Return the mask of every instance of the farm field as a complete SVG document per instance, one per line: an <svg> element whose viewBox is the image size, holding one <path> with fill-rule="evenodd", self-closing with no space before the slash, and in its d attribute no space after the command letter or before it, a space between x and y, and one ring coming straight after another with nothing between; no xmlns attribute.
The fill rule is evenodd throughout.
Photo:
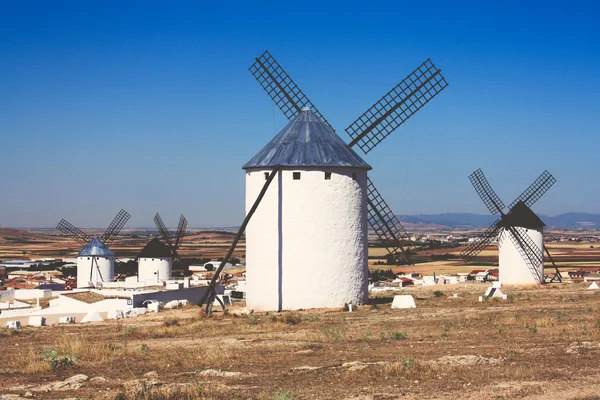
<svg viewBox="0 0 600 400"><path fill-rule="evenodd" d="M18 231L11 229L0 229L0 259L22 258L33 259L47 257L75 257L81 248L80 244L60 236L56 233L42 232ZM178 251L182 257L211 258L223 257L229 247L235 233L224 231L207 231L205 232L193 232L185 237L181 246ZM118 257L125 258L134 258L150 239L146 237L142 237L134 232L125 230L111 247ZM245 242L243 238L238 245L234 256L239 257L245 255ZM89 234L101 234L103 232L93 232Z"/></svg>
<svg viewBox="0 0 600 400"><path fill-rule="evenodd" d="M54 231L19 231L11 229L0 229L0 259L23 259L74 257L81 248L77 243L60 236ZM474 260L465 266L459 256L464 247L447 248L420 251L414 259L417 265L406 267L406 272L418 272L423 274L468 272L474 269L485 269L498 265L498 253L496 245L490 245ZM224 257L236 232L222 231L193 231L183 239L179 252L182 257L218 259ZM546 244L558 266L564 271L581 268L600 268L600 243L554 242ZM126 231L110 248L121 258L134 258L148 241L147 234L134 231ZM373 269L388 269L390 265L378 265L387 254L387 249L379 247L369 247L369 266ZM244 260L245 254L245 241L242 237L233 255ZM447 261L433 261L432 256L450 255ZM550 263L546 259L546 268L551 267ZM102 234L99 230L90 234Z"/></svg>
<svg viewBox="0 0 600 400"><path fill-rule="evenodd" d="M196 306L130 319L82 325L54 326L23 329L18 333L0 330L0 367L3 378L1 394L22 395L29 391L34 398L53 399L352 399L555 399L586 400L597 399L600 388L600 294L582 284L555 284L543 286L502 288L510 299L476 301L488 285L470 284L432 288L401 289L416 298L417 309L391 310L391 295L371 299L372 305L361 306L351 313L335 310L322 310L246 315L243 303L235 303L226 316L218 311L210 318L202 318ZM87 375L70 381L65 379L79 374Z"/></svg>

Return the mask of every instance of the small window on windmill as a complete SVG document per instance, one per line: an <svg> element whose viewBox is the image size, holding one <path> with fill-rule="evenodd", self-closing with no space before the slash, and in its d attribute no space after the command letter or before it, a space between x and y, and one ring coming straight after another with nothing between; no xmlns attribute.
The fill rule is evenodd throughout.
<svg viewBox="0 0 600 400"><path fill-rule="evenodd" d="M293 172L293 180L300 180L301 178L301 173L299 172Z"/></svg>
<svg viewBox="0 0 600 400"><path fill-rule="evenodd" d="M269 173L267 172L264 173L265 180L268 180L269 176Z"/></svg>
<svg viewBox="0 0 600 400"><path fill-rule="evenodd" d="M331 172L325 172L324 175L325 173L324 179L326 180L330 180L331 178Z"/></svg>
<svg viewBox="0 0 600 400"><path fill-rule="evenodd" d="M352 179L355 180L357 179L357 175L356 172L353 172L352 175Z"/></svg>

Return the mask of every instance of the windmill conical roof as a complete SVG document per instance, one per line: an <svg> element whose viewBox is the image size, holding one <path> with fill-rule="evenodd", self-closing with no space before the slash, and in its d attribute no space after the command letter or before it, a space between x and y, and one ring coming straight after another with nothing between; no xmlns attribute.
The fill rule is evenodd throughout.
<svg viewBox="0 0 600 400"><path fill-rule="evenodd" d="M110 256L114 256L114 254L98 237L94 237L78 254L77 257L86 256L103 256L105 257Z"/></svg>
<svg viewBox="0 0 600 400"><path fill-rule="evenodd" d="M170 249L167 245L163 243L157 238L153 238L140 252L138 255L138 258L160 258L171 257L171 253Z"/></svg>
<svg viewBox="0 0 600 400"><path fill-rule="evenodd" d="M539 230L542 229L545 225L541 219L523 202L519 200L512 208L506 216L501 221L499 225L503 227L513 226Z"/></svg>
<svg viewBox="0 0 600 400"><path fill-rule="evenodd" d="M280 166L301 167L339 167L372 169L369 165L353 150L325 123L309 109L304 109L296 119L292 121L251 159L248 163L244 165L242 169Z"/></svg>

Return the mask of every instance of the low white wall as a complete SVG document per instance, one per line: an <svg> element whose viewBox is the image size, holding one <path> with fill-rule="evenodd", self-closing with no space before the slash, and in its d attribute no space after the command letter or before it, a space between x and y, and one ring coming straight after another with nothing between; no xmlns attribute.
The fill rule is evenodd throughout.
<svg viewBox="0 0 600 400"><path fill-rule="evenodd" d="M14 294L15 290L2 290L4 291L0 291L0 301L6 301L13 300L14 298Z"/></svg>
<svg viewBox="0 0 600 400"><path fill-rule="evenodd" d="M94 303L88 304L65 296L61 296L57 299L50 301L50 307L35 314L38 315L60 314L77 313L86 313L90 311L105 312L112 310L126 310L132 308L132 305L128 305L128 299L107 299Z"/></svg>
<svg viewBox="0 0 600 400"><path fill-rule="evenodd" d="M27 316L37 312L41 310L41 308L37 307L33 308L12 309L8 310L2 310L0 317L3 318L18 317Z"/></svg>
<svg viewBox="0 0 600 400"><path fill-rule="evenodd" d="M14 297L16 299L34 299L39 298L52 297L52 289L19 289L15 290Z"/></svg>
<svg viewBox="0 0 600 400"><path fill-rule="evenodd" d="M104 282L102 286L104 290L105 289L128 289L141 288L149 286L162 286L162 282L153 281L147 282L149 281L139 281L141 282L136 281L128 280L130 281L118 282Z"/></svg>
<svg viewBox="0 0 600 400"><path fill-rule="evenodd" d="M159 291L150 293L138 294L133 294L133 307L142 307L145 300L149 300L151 299L166 303L173 300L186 300L191 304L198 304L201 300L209 286L186 288L176 290L171 290ZM222 285L217 285L215 289L216 294L224 294L224 289Z"/></svg>

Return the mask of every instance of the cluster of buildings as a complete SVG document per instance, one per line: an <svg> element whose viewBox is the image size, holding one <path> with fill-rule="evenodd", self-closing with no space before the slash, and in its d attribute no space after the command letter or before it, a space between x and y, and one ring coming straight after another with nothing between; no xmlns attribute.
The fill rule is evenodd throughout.
<svg viewBox="0 0 600 400"><path fill-rule="evenodd" d="M114 255L96 238L78 254L76 262L77 270L76 277L65 277L61 271L33 271L21 269L26 265L8 261L8 269L4 265L0 271L0 318L10 325L35 325L96 321L141 315L150 309L157 311L164 307L168 308L185 304L199 304L208 289L207 285L214 275L214 271L220 262L214 261L190 268L191 275L180 279L172 279L171 260L158 243L152 241L138 254L138 274L116 280L114 274ZM216 292L222 299L233 291L239 293L245 290L244 272L230 263L220 275L220 282L227 282L227 293L222 283L217 284ZM39 265L39 261L31 261L31 265ZM46 260L50 262L57 262L62 260Z"/></svg>
<svg viewBox="0 0 600 400"><path fill-rule="evenodd" d="M445 285L456 284L470 282L493 282L499 280L499 272L497 268L492 268L484 270L482 269L473 270L469 272L453 274L427 275L422 275L418 273L412 273L406 274L399 268L392 268L391 270L395 277L393 278L372 282L369 286L369 290L375 292L379 291L394 290L398 288L410 286L422 286Z"/></svg>

